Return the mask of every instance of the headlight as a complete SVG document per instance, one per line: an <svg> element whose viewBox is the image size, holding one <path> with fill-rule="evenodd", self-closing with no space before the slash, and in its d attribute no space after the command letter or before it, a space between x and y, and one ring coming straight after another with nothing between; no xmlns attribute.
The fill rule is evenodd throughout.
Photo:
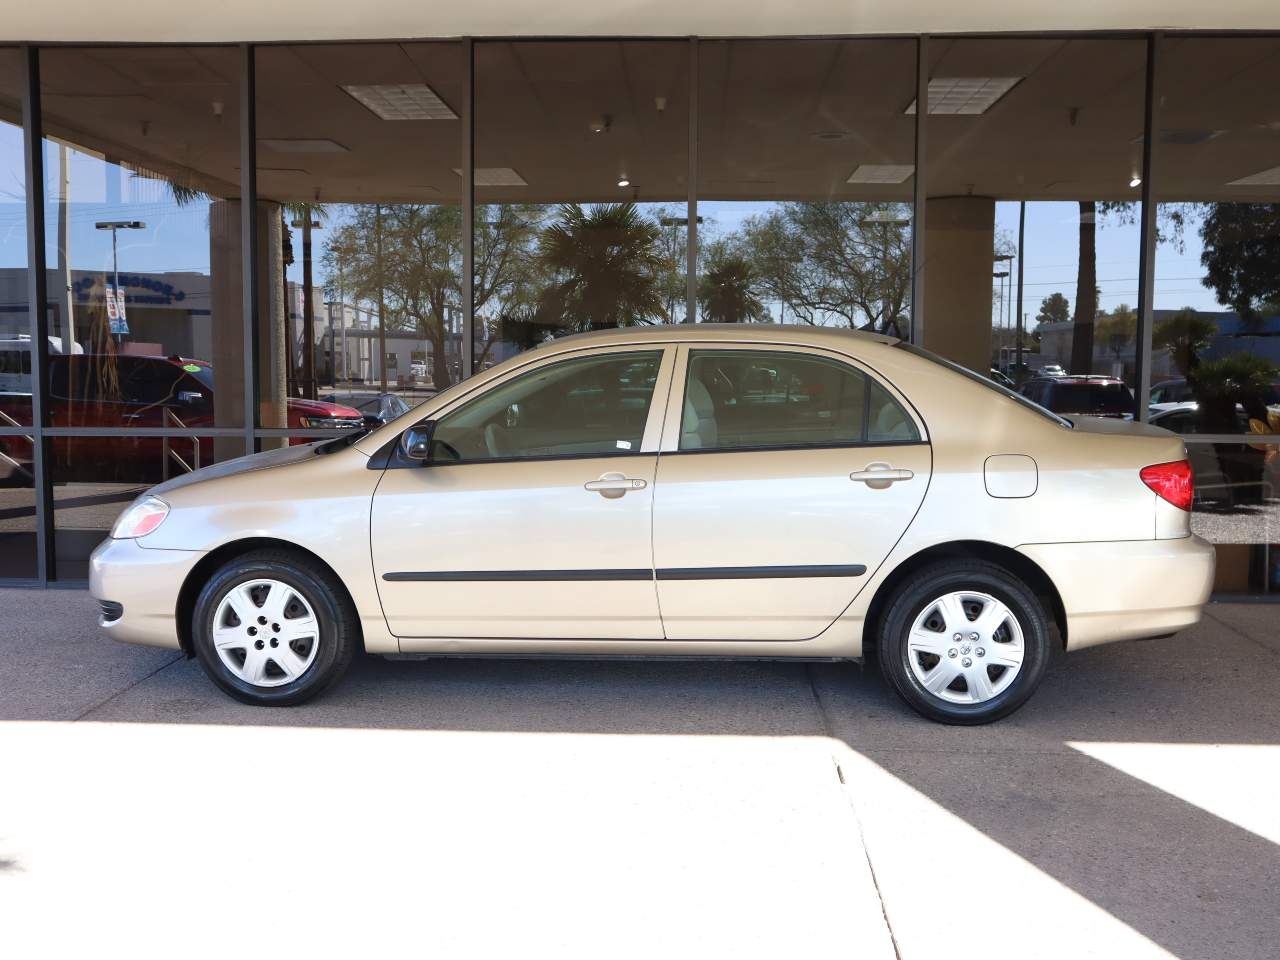
<svg viewBox="0 0 1280 960"><path fill-rule="evenodd" d="M132 539L144 536L156 530L169 514L169 506L161 500L153 496L145 496L134 503L118 518L111 532L112 539Z"/></svg>

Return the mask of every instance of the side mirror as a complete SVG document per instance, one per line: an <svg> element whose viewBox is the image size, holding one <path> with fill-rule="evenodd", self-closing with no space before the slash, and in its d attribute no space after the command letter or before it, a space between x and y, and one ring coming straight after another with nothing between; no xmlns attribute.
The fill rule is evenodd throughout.
<svg viewBox="0 0 1280 960"><path fill-rule="evenodd" d="M408 459L418 461L425 464L430 460L433 436L435 425L434 421L423 421L412 427L403 434L401 440L401 449L404 456Z"/></svg>

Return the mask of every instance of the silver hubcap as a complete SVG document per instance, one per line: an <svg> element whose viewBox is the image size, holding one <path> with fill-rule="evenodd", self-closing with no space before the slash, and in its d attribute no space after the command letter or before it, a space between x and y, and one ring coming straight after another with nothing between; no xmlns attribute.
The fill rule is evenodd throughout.
<svg viewBox="0 0 1280 960"><path fill-rule="evenodd" d="M914 621L908 639L908 661L915 677L930 694L951 703L970 704L987 702L1008 688L1020 671L1025 651L1023 634L1017 619L1006 605L990 595L969 591L959 591L946 594L926 605Z"/></svg>
<svg viewBox="0 0 1280 960"><path fill-rule="evenodd" d="M238 678L255 686L272 687L287 684L301 677L314 661L320 642L319 624L308 601L292 587L278 580L261 579L244 582L233 587L220 602L214 618L213 641L222 663Z"/></svg>

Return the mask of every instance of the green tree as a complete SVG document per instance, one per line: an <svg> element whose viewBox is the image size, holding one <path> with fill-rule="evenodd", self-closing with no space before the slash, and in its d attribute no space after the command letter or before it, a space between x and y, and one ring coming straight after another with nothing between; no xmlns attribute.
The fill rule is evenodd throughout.
<svg viewBox="0 0 1280 960"><path fill-rule="evenodd" d="M752 265L744 256L720 242L711 251L709 265L699 284L698 301L703 319L710 322L733 323L756 322L768 319L768 312L764 304L755 294L756 279Z"/></svg>
<svg viewBox="0 0 1280 960"><path fill-rule="evenodd" d="M1110 314L1102 314L1095 322L1095 331L1097 336L1111 351L1117 362L1121 359L1124 349L1136 337L1137 323L1137 313L1126 304L1119 304Z"/></svg>
<svg viewBox="0 0 1280 960"><path fill-rule="evenodd" d="M347 208L347 215L327 239L323 259L329 283L334 286L340 279L344 300L383 304L385 330L411 332L431 343L432 378L437 389L444 389L455 381L446 350L450 335L450 320L460 316L462 307L462 254L461 211L457 206L412 204L377 205L365 204ZM537 221L531 224L522 207L514 205L477 231L473 301L478 314L488 303L525 288L521 282Z"/></svg>
<svg viewBox="0 0 1280 960"><path fill-rule="evenodd" d="M741 251L751 264L760 295L800 322L817 323L839 318L852 328L865 328L900 336L906 333L911 283L910 207L892 202L785 202L744 224Z"/></svg>
<svg viewBox="0 0 1280 960"><path fill-rule="evenodd" d="M1213 433L1237 433L1239 429L1236 409L1239 404L1248 416L1267 422L1268 414L1266 400L1272 385L1280 374L1280 369L1270 360L1253 354L1238 352L1214 360L1202 361L1194 371L1190 380L1198 405L1201 431Z"/></svg>
<svg viewBox="0 0 1280 960"><path fill-rule="evenodd" d="M538 314L548 322L581 331L668 320L664 307L661 277L669 266L660 249L660 226L642 215L633 202L587 206L574 203L559 206L556 219L544 229L537 241L537 257L552 279L539 298Z"/></svg>
<svg viewBox="0 0 1280 960"><path fill-rule="evenodd" d="M1153 330L1153 348L1167 350L1180 373L1190 382L1199 360L1199 356L1208 346L1217 332L1217 327L1211 320L1199 315L1192 307L1185 307L1172 315L1156 323Z"/></svg>
<svg viewBox="0 0 1280 960"><path fill-rule="evenodd" d="M1200 262L1206 271L1203 283L1215 292L1219 302L1232 308L1246 324L1256 324L1261 318L1260 307L1269 301L1280 300L1280 203L1217 203L1209 205L1199 230L1204 244Z"/></svg>
<svg viewBox="0 0 1280 960"><path fill-rule="evenodd" d="M1071 317L1069 302L1061 292L1055 292L1043 299L1035 319L1037 324L1066 322Z"/></svg>

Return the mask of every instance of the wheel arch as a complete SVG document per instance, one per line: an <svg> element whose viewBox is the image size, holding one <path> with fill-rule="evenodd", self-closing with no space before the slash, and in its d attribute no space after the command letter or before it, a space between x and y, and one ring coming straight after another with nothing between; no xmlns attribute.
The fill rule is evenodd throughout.
<svg viewBox="0 0 1280 960"><path fill-rule="evenodd" d="M1002 567L1025 582L1036 594L1045 606L1058 633L1058 647L1065 650L1068 631L1065 609L1059 592L1045 571L1029 557L1007 546L985 541L966 540L936 544L921 550L898 564L877 588L864 620L863 641L864 656L877 645L882 620L896 591L904 581L918 571L940 560L969 558L982 560Z"/></svg>
<svg viewBox="0 0 1280 960"><path fill-rule="evenodd" d="M313 552L293 542L269 537L253 537L228 542L209 552L189 572L179 591L175 609L175 621L179 643L184 654L189 658L194 656L191 621L200 591L216 570L229 561L241 556L264 549L273 549L293 553L325 569L343 589L346 601L355 609L354 600L342 579L325 560ZM363 648L364 639L361 631L358 650ZM360 621L358 616L353 620L360 630Z"/></svg>

